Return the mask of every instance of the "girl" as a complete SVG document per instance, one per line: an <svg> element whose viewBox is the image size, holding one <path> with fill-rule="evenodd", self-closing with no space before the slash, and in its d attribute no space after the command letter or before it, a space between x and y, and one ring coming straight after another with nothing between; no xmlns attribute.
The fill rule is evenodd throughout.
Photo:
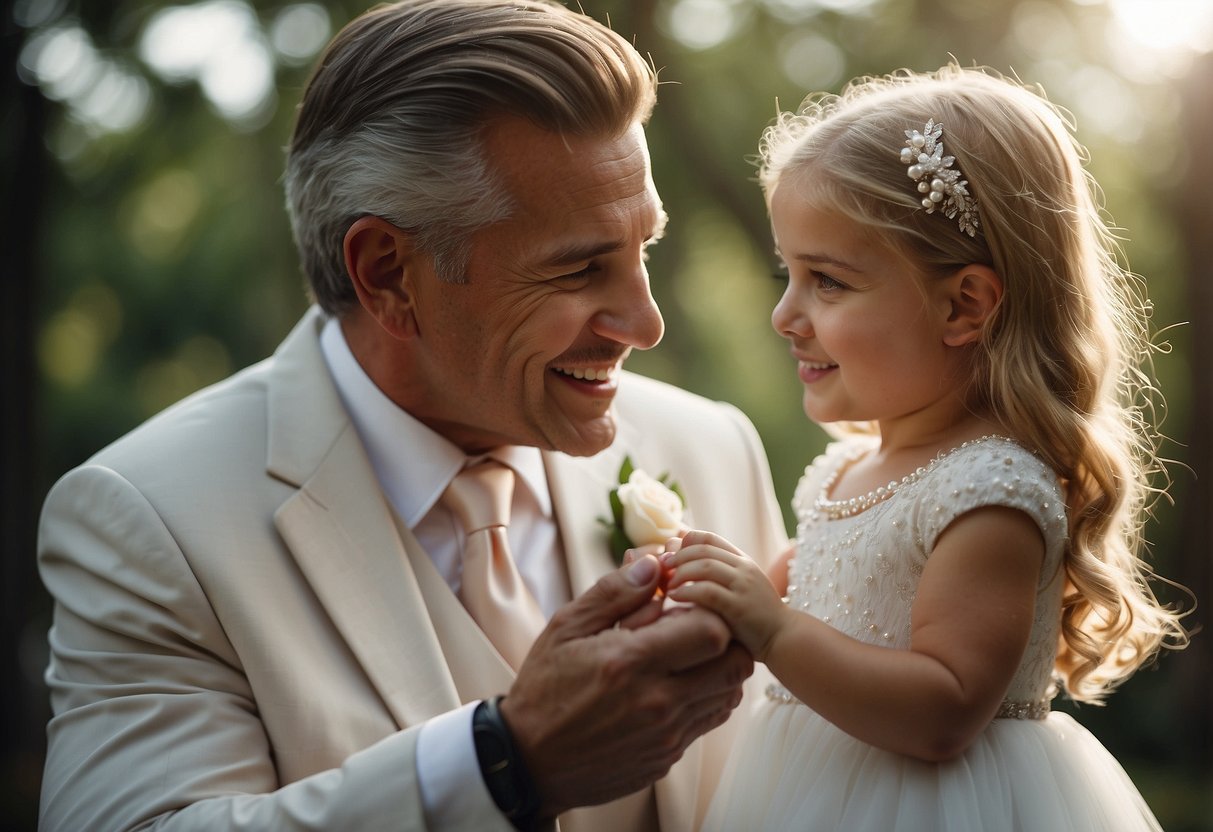
<svg viewBox="0 0 1213 832"><path fill-rule="evenodd" d="M1155 601L1141 557L1143 513L1159 463L1146 417L1153 388L1141 370L1149 349L1145 299L1121 265L1065 121L1043 97L992 73L949 66L928 75L905 73L853 82L839 97L816 96L765 131L759 173L789 283L771 318L796 360L806 414L840 438L809 466L796 492L797 536L774 584L743 554L720 537L693 531L661 558L671 571L669 596L714 609L775 677L729 764L705 823L709 830L1157 830L1158 824L1118 763L1083 727L1048 705L1058 685L1079 702L1098 702L1164 646L1187 643L1178 614Z"/></svg>

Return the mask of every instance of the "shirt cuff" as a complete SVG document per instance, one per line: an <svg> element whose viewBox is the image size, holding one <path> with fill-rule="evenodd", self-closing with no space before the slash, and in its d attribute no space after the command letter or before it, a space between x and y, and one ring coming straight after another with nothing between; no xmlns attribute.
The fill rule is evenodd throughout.
<svg viewBox="0 0 1213 832"><path fill-rule="evenodd" d="M497 808L485 785L481 775L472 735L472 714L479 702L473 702L429 720L421 728L416 749L416 769L427 826L431 830L498 830L513 832L513 827Z"/></svg>

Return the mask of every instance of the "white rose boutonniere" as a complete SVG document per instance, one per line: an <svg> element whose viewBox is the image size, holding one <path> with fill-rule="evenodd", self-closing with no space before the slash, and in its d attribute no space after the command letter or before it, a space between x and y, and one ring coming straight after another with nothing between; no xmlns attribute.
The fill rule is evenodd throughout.
<svg viewBox="0 0 1213 832"><path fill-rule="evenodd" d="M620 565L627 549L653 543L663 543L669 538L677 535L681 527L685 501L677 483L669 481L668 473L655 478L633 465L629 457L625 457L619 472L619 486L610 492L612 519L599 518L610 530L610 546L615 562Z"/></svg>

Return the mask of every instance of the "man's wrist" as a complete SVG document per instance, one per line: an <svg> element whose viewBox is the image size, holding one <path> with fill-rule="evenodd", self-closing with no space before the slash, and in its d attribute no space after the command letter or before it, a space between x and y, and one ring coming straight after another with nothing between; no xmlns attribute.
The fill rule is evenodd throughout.
<svg viewBox="0 0 1213 832"><path fill-rule="evenodd" d="M537 828L540 799L536 786L527 769L512 735L500 711L499 704L504 697L499 695L482 702L474 709L472 720L473 739L482 777L489 793L497 807L516 828L528 832Z"/></svg>

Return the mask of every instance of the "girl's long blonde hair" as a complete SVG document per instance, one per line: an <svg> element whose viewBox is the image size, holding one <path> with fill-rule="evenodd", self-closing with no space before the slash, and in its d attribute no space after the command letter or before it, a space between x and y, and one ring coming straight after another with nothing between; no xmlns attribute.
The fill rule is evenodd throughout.
<svg viewBox="0 0 1213 832"><path fill-rule="evenodd" d="M969 389L971 406L1035 451L1059 473L1066 496L1070 535L1065 564L1067 583L1055 672L1072 699L1097 702L1165 646L1183 646L1188 640L1178 612L1160 604L1148 583L1153 574L1144 560L1143 525L1152 500L1166 487L1153 416L1161 397L1150 376L1149 306L1142 283L1128 271L1099 206L1098 188L1085 170L1086 152L1073 138L1071 121L1040 92L987 70L949 65L929 74L902 72L852 81L840 95L812 95L796 113L785 113L763 134L759 157L760 181L768 197L786 172L809 184L816 199L861 223L926 273L945 274L971 262L992 266L1004 283L1003 301L986 326ZM899 155L909 129L922 131L928 118L942 124L945 155L952 155L978 205L981 229L971 238L941 212L927 213Z"/></svg>

